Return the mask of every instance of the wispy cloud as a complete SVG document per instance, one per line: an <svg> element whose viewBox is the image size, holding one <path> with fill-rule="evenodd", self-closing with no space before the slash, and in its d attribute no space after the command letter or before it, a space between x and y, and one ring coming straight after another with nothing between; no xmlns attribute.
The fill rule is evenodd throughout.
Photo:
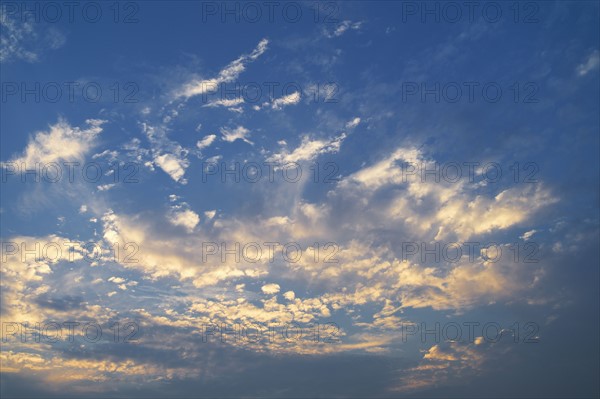
<svg viewBox="0 0 600 399"><path fill-rule="evenodd" d="M224 127L220 129L222 136L222 140L229 142L233 142L237 140L241 140L249 144L254 145L248 138L250 134L250 130L242 126L238 126L234 128L228 128Z"/></svg>
<svg viewBox="0 0 600 399"><path fill-rule="evenodd" d="M11 159L13 163L23 163L34 168L36 163L46 163L61 161L82 161L91 149L95 146L97 137L102 131L102 125L107 121L96 119L90 119L86 120L87 128L72 127L66 120L62 119L55 124L50 126L48 131L44 131L36 132L30 140L22 155Z"/></svg>
<svg viewBox="0 0 600 399"><path fill-rule="evenodd" d="M7 9L8 5L2 4L0 7L0 62L4 63L21 60L32 63L39 61L42 53L62 47L66 41L66 37L54 27L50 26L37 24L29 20L20 21L12 17Z"/></svg>
<svg viewBox="0 0 600 399"><path fill-rule="evenodd" d="M219 72L217 77L208 79L195 79L186 84L175 92L175 98L188 98L209 92L217 89L220 84L235 81L246 68L247 63L254 61L266 51L269 41L266 39L262 39L254 50L249 54L240 56L239 58L232 62Z"/></svg>
<svg viewBox="0 0 600 399"><path fill-rule="evenodd" d="M597 49L593 50L585 62L578 65L576 69L578 76L584 76L593 70L597 70L600 64L600 54Z"/></svg>
<svg viewBox="0 0 600 399"><path fill-rule="evenodd" d="M363 24L363 22L353 22L349 20L345 20L340 23L331 31L326 30L325 33L326 37L331 38L342 36L345 33L350 30L359 30Z"/></svg>

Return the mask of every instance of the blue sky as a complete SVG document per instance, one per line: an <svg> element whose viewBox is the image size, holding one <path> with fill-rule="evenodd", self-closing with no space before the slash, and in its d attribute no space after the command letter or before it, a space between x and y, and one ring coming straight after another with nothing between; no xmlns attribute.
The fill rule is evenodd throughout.
<svg viewBox="0 0 600 399"><path fill-rule="evenodd" d="M597 1L480 2L471 9L462 2L250 2L143 1L137 2L76 2L73 9L61 2L3 2L1 18L1 241L2 395L9 397L56 396L99 397L310 397L318 396L425 397L598 397L599 91L599 11Z"/></svg>

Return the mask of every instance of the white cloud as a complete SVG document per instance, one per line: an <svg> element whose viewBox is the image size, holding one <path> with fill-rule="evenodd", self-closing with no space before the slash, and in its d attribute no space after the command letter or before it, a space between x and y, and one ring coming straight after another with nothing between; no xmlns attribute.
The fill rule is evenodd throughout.
<svg viewBox="0 0 600 399"><path fill-rule="evenodd" d="M290 301L293 301L295 298L295 293L292 291L288 291L283 294L284 298Z"/></svg>
<svg viewBox="0 0 600 399"><path fill-rule="evenodd" d="M197 145L197 148L201 150L208 147L213 143L216 138L216 135L212 134L205 136L203 139L198 141L196 145Z"/></svg>
<svg viewBox="0 0 600 399"><path fill-rule="evenodd" d="M222 155L216 155L212 157L206 159L206 163L210 164L211 163L216 163L223 158Z"/></svg>
<svg viewBox="0 0 600 399"><path fill-rule="evenodd" d="M244 102L243 98L239 97L238 98L228 99L224 99L216 100L212 101L207 104L203 105L203 107L217 107L221 106L229 109L235 111L240 109L242 109L236 106L240 106L239 105L244 103Z"/></svg>
<svg viewBox="0 0 600 399"><path fill-rule="evenodd" d="M503 230L521 223L539 208L557 201L542 185L511 187L493 196L479 195L477 184L466 184L464 179L454 183L442 182L422 181L420 177L406 174L402 164L408 163L419 166L421 170L434 170L435 161L425 159L420 151L414 148L399 148L389 156L372 165L359 170L340 183L340 188L347 193L354 192L365 199L369 197L377 198L377 193L393 187L404 189L402 194L388 199L372 209L382 209L382 223L394 220L401 220L415 231L430 232L436 240L450 238L466 239L477 234L488 233L498 230ZM422 208L421 203L435 204L436 212L430 212L428 208Z"/></svg>
<svg viewBox="0 0 600 399"><path fill-rule="evenodd" d="M157 165L174 180L182 184L186 184L187 180L183 178L186 170L189 165L187 158L188 150L177 143L169 139L167 135L169 130L166 126L162 125L155 126L145 123L141 123L141 127L151 144L152 148L152 156L153 162ZM144 150L139 149L139 144L135 142L134 148L136 152L144 154ZM144 163L153 171L153 163ZM142 158L138 155L138 162L141 162Z"/></svg>
<svg viewBox="0 0 600 399"><path fill-rule="evenodd" d="M17 18L12 18L11 14L4 6L0 6L0 62L8 62L17 60L21 60L32 63L39 61L40 55L45 51L49 49L57 49L63 46L66 41L66 37L58 30L54 27L41 24L35 24L29 20L20 20Z"/></svg>
<svg viewBox="0 0 600 399"><path fill-rule="evenodd" d="M114 183L110 184L101 185L97 186L97 189L100 191L107 191L115 187L117 185Z"/></svg>
<svg viewBox="0 0 600 399"><path fill-rule="evenodd" d="M423 358L418 366L404 370L400 379L401 384L392 390L403 392L408 392L429 387L452 383L452 380L455 375L459 375L463 378L471 377L477 374L486 359L485 354L478 351L478 345L471 343L444 343L434 345L424 354Z"/></svg>
<svg viewBox="0 0 600 399"><path fill-rule="evenodd" d="M170 212L169 218L169 222L174 225L184 227L190 234L194 229L200 221L199 215L193 211L189 209L181 210L183 209L176 209Z"/></svg>
<svg viewBox="0 0 600 399"><path fill-rule="evenodd" d="M187 98L216 90L220 84L234 81L245 70L247 62L248 63L255 60L266 51L268 43L268 39L262 39L254 50L248 55L243 55L228 65L222 70L221 70L216 78L209 79L195 80L187 84L174 94L176 98L183 97Z"/></svg>
<svg viewBox="0 0 600 399"><path fill-rule="evenodd" d="M184 183L183 177L186 169L189 165L189 161L185 159L178 157L173 154L164 154L154 158L156 164L174 180L178 182Z"/></svg>
<svg viewBox="0 0 600 399"><path fill-rule="evenodd" d="M239 126L233 129L227 128L221 128L220 131L222 135L222 139L227 142L233 142L239 139L244 141L249 144L253 145L253 143L246 138L249 136L250 132L248 129L242 126Z"/></svg>
<svg viewBox="0 0 600 399"><path fill-rule="evenodd" d="M261 288L262 292L268 295L270 295L278 293L280 291L280 287L278 284L270 283L272 284L267 284L262 286Z"/></svg>
<svg viewBox="0 0 600 399"><path fill-rule="evenodd" d="M0 269L2 308L2 317L15 322L27 321L33 323L49 319L56 315L57 310L41 306L37 299L39 295L49 292L48 279L55 277L60 262L80 262L89 251L84 248L85 243L74 239L52 235L38 237L26 236L14 236L3 242L2 247L2 265ZM41 247L51 247L62 248L62 250L53 249L45 256L23 256L24 252ZM61 289L68 290L78 276L72 274L61 280L62 284ZM73 313L79 310L85 311L88 306L73 309ZM12 243L13 248L6 247L6 243ZM63 248L71 248L73 251L68 251ZM39 254L39 250L33 250Z"/></svg>
<svg viewBox="0 0 600 399"><path fill-rule="evenodd" d="M117 160L118 156L119 155L117 151L105 150L105 151L92 155L92 159L104 158L108 160L110 162L114 162Z"/></svg>
<svg viewBox="0 0 600 399"><path fill-rule="evenodd" d="M520 238L525 241L529 240L529 239L538 231L534 229L529 231L528 231L523 234L523 235L518 238Z"/></svg>
<svg viewBox="0 0 600 399"><path fill-rule="evenodd" d="M127 280L121 277L117 277L111 276L113 277L108 278L108 281L117 284L121 284L125 282Z"/></svg>
<svg viewBox="0 0 600 399"><path fill-rule="evenodd" d="M346 31L351 30L359 30L362 25L362 22L354 22L347 20L345 20L340 23L332 33L326 32L325 35L329 38L338 37L344 34Z"/></svg>
<svg viewBox="0 0 600 399"><path fill-rule="evenodd" d="M293 105L297 104L300 100L301 96L299 92L295 92L274 100L271 105L273 109L278 110L279 110L289 105Z"/></svg>
<svg viewBox="0 0 600 399"><path fill-rule="evenodd" d="M347 129L351 129L357 126L361 122L361 118L357 117L356 117L350 121L345 124L347 125L345 125Z"/></svg>
<svg viewBox="0 0 600 399"><path fill-rule="evenodd" d="M34 168L36 163L47 164L52 162L65 161L77 161L82 162L85 156L95 144L96 136L102 132L102 124L107 121L92 119L85 120L89 127L85 129L70 126L65 120L61 119L55 124L50 126L48 131L39 131L30 139L22 156L12 159L11 162L19 163L24 162L27 168Z"/></svg>
<svg viewBox="0 0 600 399"><path fill-rule="evenodd" d="M600 54L598 50L594 50L589 56L587 60L583 63L577 66L576 70L579 76L584 76L590 72L597 69L600 64Z"/></svg>
<svg viewBox="0 0 600 399"><path fill-rule="evenodd" d="M272 155L267 160L271 162L277 162L283 164L294 162L309 161L315 159L318 155L326 153L337 153L346 135L344 134L329 140L312 140L307 136L303 137L300 145L295 149L291 153L285 149L278 153Z"/></svg>

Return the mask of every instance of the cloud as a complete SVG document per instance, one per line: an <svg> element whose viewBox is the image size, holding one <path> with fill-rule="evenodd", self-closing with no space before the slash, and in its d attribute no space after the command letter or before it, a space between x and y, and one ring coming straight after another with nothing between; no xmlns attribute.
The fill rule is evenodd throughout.
<svg viewBox="0 0 600 399"><path fill-rule="evenodd" d="M261 288L262 292L268 295L270 295L278 293L280 291L280 287L278 284L270 283L272 284L267 284L262 286Z"/></svg>
<svg viewBox="0 0 600 399"><path fill-rule="evenodd" d="M213 143L217 136L213 134L212 134L205 136L203 139L198 141L196 145L198 149L202 150L203 149L208 147Z"/></svg>
<svg viewBox="0 0 600 399"><path fill-rule="evenodd" d="M284 298L290 301L293 301L295 298L295 293L292 291L288 291L283 294Z"/></svg>
<svg viewBox="0 0 600 399"><path fill-rule="evenodd" d="M600 64L600 52L596 49L589 55L587 60L583 63L577 66L576 71L579 76L585 76L590 72L597 69Z"/></svg>
<svg viewBox="0 0 600 399"><path fill-rule="evenodd" d="M475 318L483 314L506 321L504 308L546 319L539 300L547 289L571 295L549 279L548 263L587 265L573 257L577 237L550 237L542 250L561 252L532 265L512 262L514 238L544 238L549 231L545 223L566 207L548 213L546 208L568 192L542 184L474 184L421 181L418 175L405 182L401 165L408 161L432 167L439 160L474 155L490 159L510 147L521 158L515 139L497 140L464 153L460 144L461 135L479 131L473 126L456 126L430 121L423 127L407 116L411 109L350 96L343 110L317 107L309 115L281 112L235 115L213 107L246 108L242 100L216 100L203 108L184 103L189 98L204 92L200 86L235 80L266 50L266 43L223 68L181 87L179 100L163 106L152 102L141 115L144 134L115 151L101 149L92 159L115 160L124 155L162 170L181 184L196 165L189 155L224 147L212 160L242 161L311 162L332 158L341 164L333 184L285 184L277 171L275 182L251 184L162 187L156 181L174 184L161 173L143 187L125 186L107 193L91 184L87 190L114 202L115 213L85 197L76 196L72 204L59 202L46 227L57 228L56 215L65 215L58 229L74 229L73 237L100 237L103 256L96 262L18 262L18 255L2 263L2 319L26 321L96 319L123 322L130 317L140 324L143 339L131 345L70 345L66 342L3 351L2 364L9 370L46 378L49 386L88 387L114 382L114 390L143 384L169 391L177 382L197 390L207 373L218 378L234 373L236 385L252 390L240 369L248 366L256 377L256 363L273 369L273 357L293 363L315 360L317 377L338 352L341 358L380 359L389 367L412 361L399 382L400 390L432 387L477 374L487 346L479 337L471 346L443 342L423 349L401 343L399 328L409 318L444 319L452 314ZM341 342L334 345L293 339L282 342L229 341L203 345L201 334L207 324L232 326L236 323L313 323L325 328L328 321L336 321ZM432 239L447 241L497 241L509 261L489 262L478 252L472 262L463 257L453 264L415 257L403 262L400 250L403 241L433 244ZM84 160L101 137L98 133L81 136L45 131L46 140L29 140L37 148L14 157ZM231 251L235 244L260 243L264 258L256 263L221 252L206 257L205 243L226 244ZM304 257L295 263L282 258L279 244L273 263L267 260L264 242L298 242ZM260 104L267 109L279 110L302 101L298 92ZM224 371L197 366L203 362L219 367L230 350L244 355ZM333 38L360 27L347 21L331 26ZM124 260L123 243L136 243L135 263ZM351 40L327 40L330 54L347 54L338 45ZM295 54L273 53L277 71ZM112 129L108 143L120 132L133 133L129 121ZM372 115L367 120L373 136L350 136L350 129L366 130L365 115ZM321 77L336 75L325 62L317 65ZM309 82L314 79L298 67L290 72ZM119 244L121 258L110 257L113 242ZM587 69L587 58L568 64L571 75L579 62ZM325 377L323 384L333 391L341 386ZM224 386L219 378L214 386L209 380L206 393ZM250 362L257 353L271 355L262 362ZM200 135L193 132L199 120L206 124ZM241 140L257 146L223 145ZM158 209L146 198L164 199ZM313 170L303 166L304 176L311 180ZM448 137L457 139L457 146L445 146ZM576 227L572 233L597 237ZM379 82L392 98L389 82ZM87 221L99 217L102 223L91 226ZM363 77L375 86L368 69ZM24 238L28 245L42 238ZM322 387L309 387L308 396ZM149 149L139 146L147 137ZM587 217L597 226L593 211ZM84 250L76 248L78 261Z"/></svg>
<svg viewBox="0 0 600 399"><path fill-rule="evenodd" d="M162 111L163 116L157 124L141 123L141 127L151 144L153 162L169 175L174 180L182 184L186 184L188 180L184 179L185 172L189 165L187 158L188 150L177 143L168 138L168 124L172 122L173 118L177 117L183 104L179 103L175 108L167 106ZM216 78L205 80L194 80L186 84L175 92L174 97L187 99L196 95L203 94L216 89L220 83L225 83L233 81L245 70L246 64L255 60L266 51L268 40L262 39L250 54L243 55L231 63L220 72ZM246 138L249 132L246 128L239 126L234 129L221 128L223 140L230 142L240 139L250 144L254 144ZM221 99L206 105L210 107L219 106L224 106L234 111L240 111L242 109L234 106L241 104L240 99L229 100ZM215 139L210 135L197 142L197 148L202 149L210 145ZM152 163L146 162L151 169ZM198 125L197 130L202 126Z"/></svg>
<svg viewBox="0 0 600 399"><path fill-rule="evenodd" d="M362 22L353 22L348 20L344 20L336 27L334 31L330 33L330 32L326 31L325 34L328 38L338 37L343 35L343 34L349 30L358 30L362 27Z"/></svg>
<svg viewBox="0 0 600 399"><path fill-rule="evenodd" d="M176 226L181 226L185 228L189 233L192 233L197 224L200 222L200 218L198 214L193 211L189 209L183 210L176 210L172 211L169 217L170 223Z"/></svg>
<svg viewBox="0 0 600 399"><path fill-rule="evenodd" d="M112 282L116 284L121 284L127 281L126 280L126 279L119 277L115 277L113 276L109 278L108 277L108 281Z"/></svg>
<svg viewBox="0 0 600 399"><path fill-rule="evenodd" d="M244 99L240 97L239 98L227 99L223 99L211 101L207 104L203 105L203 107L223 107L227 108L231 111L240 113L244 110L238 106L244 103Z"/></svg>
<svg viewBox="0 0 600 399"><path fill-rule="evenodd" d="M166 173L175 181L185 183L185 179L182 179L185 173L186 168L189 166L189 161L183 158L177 156L173 154L162 154L154 158L154 162Z"/></svg>
<svg viewBox="0 0 600 399"><path fill-rule="evenodd" d="M220 84L235 81L238 77L245 69L247 64L255 60L266 51L269 41L266 39L262 39L254 50L250 54L241 56L220 71L216 78L208 79L196 79L186 84L174 94L177 99L181 97L188 98L216 90Z"/></svg>
<svg viewBox="0 0 600 399"><path fill-rule="evenodd" d="M117 185L114 183L110 184L106 184L97 186L97 189L100 191L107 191L115 187Z"/></svg>
<svg viewBox="0 0 600 399"><path fill-rule="evenodd" d="M347 129L351 129L357 126L361 122L361 118L357 117L356 117L350 121L345 124L347 125L345 125Z"/></svg>
<svg viewBox="0 0 600 399"><path fill-rule="evenodd" d="M520 238L525 241L529 240L529 239L538 231L534 229L529 231L528 231L523 234L523 235L518 238Z"/></svg>
<svg viewBox="0 0 600 399"><path fill-rule="evenodd" d="M200 218L198 214L192 210L187 202L182 202L178 203L179 197L173 194L169 196L169 200L172 204L168 213L167 218L172 225L182 227L189 233L193 232L195 228L200 222Z"/></svg>
<svg viewBox="0 0 600 399"><path fill-rule="evenodd" d="M233 256L228 256L224 263L220 255L208 256L204 259L199 254L198 249L204 250L203 244L209 242L228 242L229 248L233 245L231 241L250 242L242 236L244 230L237 223L233 223L237 231L230 230L231 221L224 227L216 227L209 237L204 231L194 235L180 235L175 232L163 233L160 227L150 221L144 221L134 217L107 212L103 217L103 239L108 242L134 242L140 247L139 256L139 262L121 262L123 267L135 269L140 271L154 279L170 276L175 276L183 281L190 280L195 287L212 286L224 281L241 277L256 278L265 274L266 259L256 264L238 263ZM186 234L197 225L196 215L184 212L188 209L185 203L170 210L175 214L168 213L167 217L182 218L174 220L187 229ZM184 211L181 216L177 214Z"/></svg>
<svg viewBox="0 0 600 399"><path fill-rule="evenodd" d="M290 94L274 100L271 105L274 110L279 110L284 108L285 106L298 104L297 103L301 100L301 96L299 92L295 92Z"/></svg>
<svg viewBox="0 0 600 399"><path fill-rule="evenodd" d="M151 146L151 150L141 149L139 139L132 140L132 144L128 145L127 149L135 152L137 162L142 163L145 157L149 157L152 161L149 160L143 163L151 170L154 170L154 164L157 165L174 180L182 184L186 184L187 180L183 178L185 172L189 165L187 155L189 151L176 142L168 138L169 129L163 122L157 125L153 125L143 122L140 125L142 130L150 142Z"/></svg>
<svg viewBox="0 0 600 399"><path fill-rule="evenodd" d="M350 175L339 184L340 195L363 198L370 206L371 220L378 213L377 218L384 227L390 221L401 222L418 234L428 233L437 240L457 239L466 240L475 235L507 229L525 221L532 214L543 207L558 201L542 184L514 186L503 190L493 196L480 194L482 186L468 182L466 178L453 182L427 180L423 181L418 171L415 175L408 174L408 164L420 170L435 170L436 161L424 157L420 150L408 147L397 149L372 165L363 168ZM388 195L393 191L396 195Z"/></svg>
<svg viewBox="0 0 600 399"><path fill-rule="evenodd" d="M106 383L121 379L125 379L139 383L150 380L166 379L199 376L198 371L193 371L187 367L162 367L158 362L141 359L136 361L127 358L110 360L101 357L91 359L53 352L51 357L46 353L32 353L24 351L3 350L0 355L4 371L11 373L22 372L39 375L46 385L53 384L56 389L67 389L74 390L82 394L97 394L96 387L89 382L100 383Z"/></svg>
<svg viewBox="0 0 600 399"><path fill-rule="evenodd" d="M290 152L285 149L278 153L271 155L267 160L271 162L277 162L283 164L295 162L308 161L315 159L318 155L328 153L337 153L339 150L343 141L346 137L345 133L340 135L329 140L323 140L319 139L311 140L309 136L304 136L299 146Z"/></svg>
<svg viewBox="0 0 600 399"><path fill-rule="evenodd" d="M221 155L216 155L211 157L210 157L206 159L206 162L207 164L214 163L212 164L216 163L224 157Z"/></svg>
<svg viewBox="0 0 600 399"><path fill-rule="evenodd" d="M301 99L301 92L294 92L292 93L276 99L271 99L271 101L266 101L261 104L260 105L256 104L252 107L255 111L259 111L264 108L268 108L269 106L274 110L280 110L287 106L292 105L298 104Z"/></svg>
<svg viewBox="0 0 600 399"><path fill-rule="evenodd" d="M39 61L41 54L49 49L57 49L63 46L66 41L66 37L54 27L41 24L35 24L28 19L20 21L12 18L11 14L7 9L8 5L3 5L0 5L0 62L5 63L20 60L31 63Z"/></svg>
<svg viewBox="0 0 600 399"><path fill-rule="evenodd" d="M400 378L401 384L393 389L395 391L405 392L443 384L453 383L454 376L473 377L480 370L485 358L483 352L478 351L475 344L445 343L432 346L423 356L421 363L417 366L403 371L402 377Z"/></svg>
<svg viewBox="0 0 600 399"><path fill-rule="evenodd" d="M0 273L2 284L1 296L3 320L34 323L60 317L60 315L68 314L74 317L82 317L88 312L87 317L102 316L95 311L93 305L81 302L79 292L73 291L74 295L69 294L74 282L79 288L80 284L73 278L61 278L61 264L81 262L85 256L90 256L84 242L56 235L36 236L13 236L2 241L2 266ZM57 293L55 288L60 283L61 291ZM25 256L25 251L31 253Z"/></svg>
<svg viewBox="0 0 600 399"><path fill-rule="evenodd" d="M249 136L250 132L248 129L242 126L237 127L232 129L228 128L221 128L220 131L222 135L222 139L227 142L233 142L237 140L242 140L247 143L253 145L253 143L247 137Z"/></svg>
<svg viewBox="0 0 600 399"><path fill-rule="evenodd" d="M50 126L48 131L39 131L30 139L22 155L11 159L11 162L19 163L24 163L29 168L34 168L36 163L45 164L62 161L77 161L82 162L86 154L95 146L96 138L102 131L102 126L106 121L103 120L91 119L86 120L87 128L72 127L66 120L62 119L55 124Z"/></svg>

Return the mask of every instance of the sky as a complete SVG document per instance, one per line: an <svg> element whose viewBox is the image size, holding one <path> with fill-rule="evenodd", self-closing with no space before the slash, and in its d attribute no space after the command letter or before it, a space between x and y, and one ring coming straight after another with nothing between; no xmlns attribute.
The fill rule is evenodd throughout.
<svg viewBox="0 0 600 399"><path fill-rule="evenodd" d="M599 182L600 82L599 3L594 1L490 2L350 1L216 2L162 1L4 2L0 5L0 163L1 317L0 388L3 397L441 397L599 397Z"/></svg>

